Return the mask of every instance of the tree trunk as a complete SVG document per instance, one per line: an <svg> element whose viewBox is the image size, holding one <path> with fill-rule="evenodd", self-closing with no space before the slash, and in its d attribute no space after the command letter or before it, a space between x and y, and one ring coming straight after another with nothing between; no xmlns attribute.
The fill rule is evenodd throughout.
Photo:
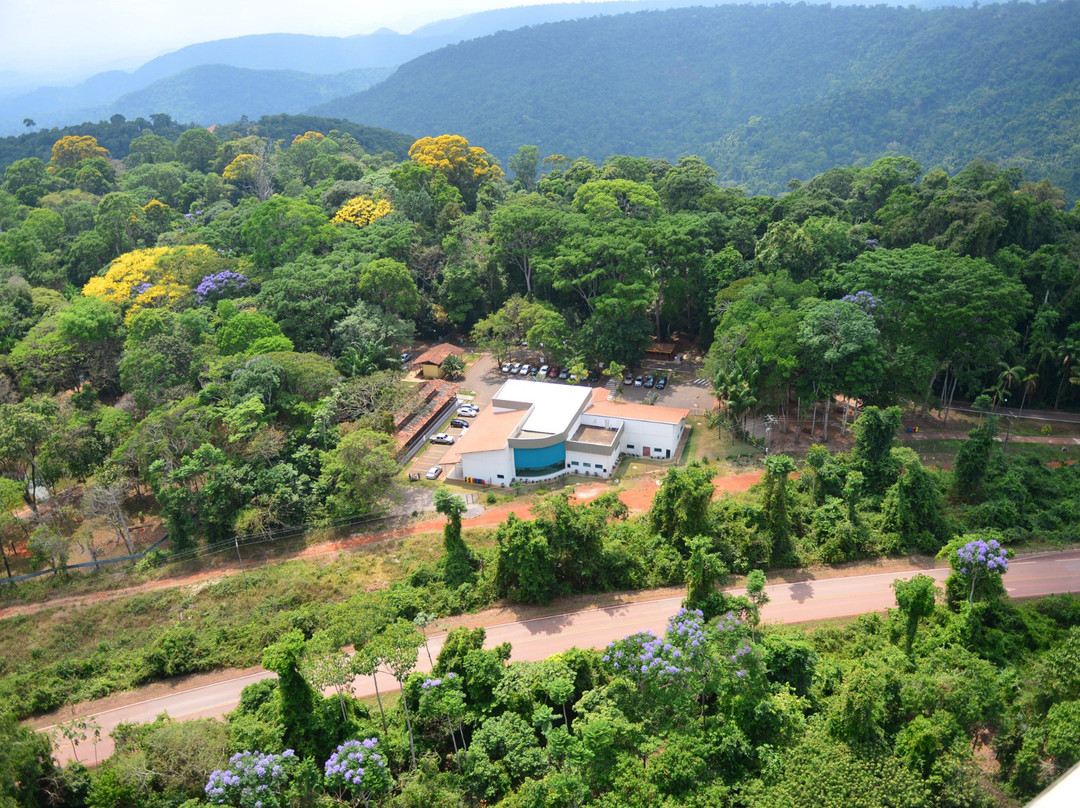
<svg viewBox="0 0 1080 808"><path fill-rule="evenodd" d="M8 578L10 579L13 577L10 568L8 561L7 556L3 549L2 543L0 543L0 556L2 556L4 565Z"/></svg>
<svg viewBox="0 0 1080 808"><path fill-rule="evenodd" d="M844 435L847 433L848 424L848 420L850 412L850 405L851 401L850 397L845 397L845 408L843 417L841 434Z"/></svg>
<svg viewBox="0 0 1080 808"><path fill-rule="evenodd" d="M929 405L929 399L932 395L933 387L939 372L940 372L940 368L936 368L929 381L924 398L921 413L921 415L925 416Z"/></svg>
<svg viewBox="0 0 1080 808"><path fill-rule="evenodd" d="M828 441L827 432L828 428L830 411L833 400L831 394L826 396L825 403L825 409L823 425L823 444L827 445L827 439Z"/></svg>
<svg viewBox="0 0 1080 808"><path fill-rule="evenodd" d="M372 675L378 704L383 727L384 737L388 737L388 733L384 709L382 703L377 681L377 671L373 670Z"/></svg>
<svg viewBox="0 0 1080 808"><path fill-rule="evenodd" d="M797 412L795 434L795 445L799 445L801 434L801 395L797 399Z"/></svg>
<svg viewBox="0 0 1080 808"><path fill-rule="evenodd" d="M812 442L814 438L814 432L816 428L816 419L818 408L819 402L815 399L812 414L812 422L810 430L810 438Z"/></svg>
<svg viewBox="0 0 1080 808"><path fill-rule="evenodd" d="M416 768L415 747L411 719L406 696L403 689L403 680L398 679L402 691L401 702L405 712L406 721L410 744L410 753L412 768L414 772Z"/></svg>

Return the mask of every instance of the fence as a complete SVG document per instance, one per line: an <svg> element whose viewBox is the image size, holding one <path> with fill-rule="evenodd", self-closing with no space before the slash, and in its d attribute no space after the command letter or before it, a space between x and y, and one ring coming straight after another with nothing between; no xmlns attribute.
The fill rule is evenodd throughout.
<svg viewBox="0 0 1080 808"><path fill-rule="evenodd" d="M42 576L66 571L92 568L96 569L104 565L130 561L134 562L140 560L157 548L168 539L167 534L145 550L137 554L66 565L60 568L51 568L8 578L0 579L0 583L7 584L12 584Z"/></svg>
<svg viewBox="0 0 1080 808"><path fill-rule="evenodd" d="M391 530L406 526L411 517L402 515L377 515L360 518L349 518L270 529L175 551L168 556L169 563L191 560L198 557L211 555L274 542L306 534L316 529L331 529L380 523L383 530ZM137 554L55 567L8 578L0 579L0 583L12 584L42 576L64 571L94 569L109 564L139 561L161 546L170 536L165 536L143 551Z"/></svg>

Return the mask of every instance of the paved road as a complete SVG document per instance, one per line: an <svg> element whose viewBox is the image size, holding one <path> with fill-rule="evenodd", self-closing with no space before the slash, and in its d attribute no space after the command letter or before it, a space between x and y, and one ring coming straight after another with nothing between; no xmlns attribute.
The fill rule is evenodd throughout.
<svg viewBox="0 0 1080 808"><path fill-rule="evenodd" d="M661 634L669 617L679 608L681 597L671 597L487 626L487 647L510 641L513 647L512 660L538 660L571 647L601 648L614 640L648 628ZM775 623L794 623L883 611L895 605L891 584L894 579L912 577L916 572L888 572L875 574L771 584L765 588L772 601L763 610L763 620ZM243 686L274 675L264 670L254 670L222 682L182 691L99 713L95 716L104 737L95 750L90 742L79 746L80 761L102 760L112 753L112 742L106 735L121 722L148 722L164 711L177 720L221 716L236 706ZM1021 557L1013 561L1005 581L1009 596L1020 598L1067 592L1080 593L1080 550ZM376 693L371 677L361 677L355 683L357 696L372 696ZM922 571L942 583L948 575L948 569L935 568ZM379 692L395 690L397 685L389 677L379 676ZM444 635L431 637L430 650L433 658L441 647ZM71 759L70 745L57 749L56 756L63 763ZM429 670L427 654L421 649L419 671Z"/></svg>

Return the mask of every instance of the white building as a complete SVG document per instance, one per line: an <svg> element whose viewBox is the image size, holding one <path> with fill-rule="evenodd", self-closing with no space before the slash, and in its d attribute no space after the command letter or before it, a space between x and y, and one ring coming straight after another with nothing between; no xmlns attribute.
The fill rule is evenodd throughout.
<svg viewBox="0 0 1080 808"><path fill-rule="evenodd" d="M449 467L447 477L503 487L515 481L537 482L572 473L608 477L613 473L622 455L668 459L674 456L684 431L689 410L607 400L607 390L523 380L509 380L497 391L490 406L482 411L441 463Z"/></svg>

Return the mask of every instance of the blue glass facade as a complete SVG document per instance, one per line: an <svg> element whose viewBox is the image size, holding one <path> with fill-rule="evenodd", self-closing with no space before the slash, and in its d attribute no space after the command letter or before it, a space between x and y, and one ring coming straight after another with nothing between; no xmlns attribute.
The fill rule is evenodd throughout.
<svg viewBox="0 0 1080 808"><path fill-rule="evenodd" d="M514 463L517 471L538 470L564 467L566 459L565 442L560 442L548 447L533 449L514 448Z"/></svg>

